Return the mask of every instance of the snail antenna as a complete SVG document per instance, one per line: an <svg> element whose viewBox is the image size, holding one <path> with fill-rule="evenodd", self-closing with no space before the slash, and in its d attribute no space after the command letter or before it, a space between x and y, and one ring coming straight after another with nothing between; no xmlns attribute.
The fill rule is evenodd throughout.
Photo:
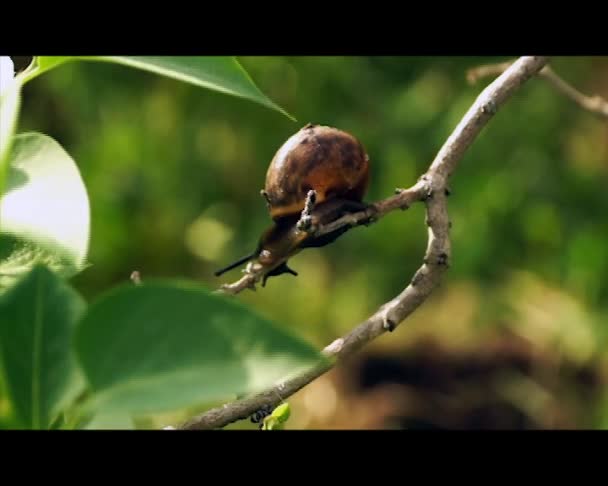
<svg viewBox="0 0 608 486"><path fill-rule="evenodd" d="M236 261L220 269L215 272L214 273L215 277L220 276L226 272L231 270L237 267L250 260L256 256L256 253L252 253L239 259Z"/></svg>

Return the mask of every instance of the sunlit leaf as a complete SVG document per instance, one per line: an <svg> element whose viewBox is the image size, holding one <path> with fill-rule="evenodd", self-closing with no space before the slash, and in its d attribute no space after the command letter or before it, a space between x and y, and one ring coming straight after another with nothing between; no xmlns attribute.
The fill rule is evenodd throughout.
<svg viewBox="0 0 608 486"><path fill-rule="evenodd" d="M286 402L279 405L273 411L271 415L282 423L286 422L289 418L291 413L290 405Z"/></svg>
<svg viewBox="0 0 608 486"><path fill-rule="evenodd" d="M219 92L250 100L277 111L295 121L292 116L266 96L257 86L235 57L227 56L84 56L38 56L37 65L26 77L28 81L48 70L69 61L79 60L112 62L148 71L202 87Z"/></svg>
<svg viewBox="0 0 608 486"><path fill-rule="evenodd" d="M50 137L36 133L16 135L10 156L6 192L0 203L0 218L2 225L0 236L0 287L4 286L33 267L37 263L44 263L65 275L71 275L84 266L88 249L90 224L89 203L87 193L76 164L63 148Z"/></svg>
<svg viewBox="0 0 608 486"><path fill-rule="evenodd" d="M175 283L145 283L138 286L126 286L112 291L92 305L80 324L76 334L76 349L79 360L94 394L93 400L98 410L143 413L167 411L218 399L233 393L249 393L270 385L280 379L320 362L322 357L313 347L273 325L234 300L211 294L201 288Z"/></svg>
<svg viewBox="0 0 608 486"><path fill-rule="evenodd" d="M6 174L8 170L10 151L17 122L20 105L20 99L21 85L20 81L12 78L12 62L9 57L1 57L0 62L2 62L2 77L0 93L0 199L5 189ZM2 226L2 221L0 217L0 229Z"/></svg>
<svg viewBox="0 0 608 486"><path fill-rule="evenodd" d="M290 417L291 411L289 403L285 402L276 407L269 416L265 417L263 420L261 430L279 430L283 429L285 424Z"/></svg>
<svg viewBox="0 0 608 486"><path fill-rule="evenodd" d="M38 56L36 59L38 67L42 70L45 71L60 65L66 62L74 60L75 58L71 56Z"/></svg>
<svg viewBox="0 0 608 486"><path fill-rule="evenodd" d="M156 57L148 56L146 57L110 57L101 59L120 63L153 72L216 91L251 100L278 111L294 120L294 118L273 102L260 91L246 71L234 57L211 56L198 56Z"/></svg>

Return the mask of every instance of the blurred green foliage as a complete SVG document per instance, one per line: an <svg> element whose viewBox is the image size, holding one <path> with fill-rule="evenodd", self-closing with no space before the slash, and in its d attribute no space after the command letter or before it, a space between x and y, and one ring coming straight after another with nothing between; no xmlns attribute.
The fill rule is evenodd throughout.
<svg viewBox="0 0 608 486"><path fill-rule="evenodd" d="M142 278L163 277L193 278L213 288L240 275L237 270L217 280L212 271L250 251L270 220L260 193L271 157L287 138L308 122L332 125L355 134L366 147L373 166L368 201L390 196L395 187L411 186L425 170L451 131L489 79L470 87L466 81L466 70L481 64L501 61L505 58L451 57L244 57L238 58L264 93L298 119L297 123L261 106L148 73L111 64L81 63L67 64L29 83L24 91L18 132L37 130L54 137L77 162L89 192L92 215L89 267L72 281L87 299L127 279L133 270L140 270ZM608 197L608 124L558 94L542 79L531 80L501 109L466 154L452 180L449 210L452 221L453 264L442 286L399 332L379 339L374 348L404 352L417 336L435 337L449 347L483 347L486 334L508 328L545 352L579 363L593 362L604 371L608 362ZM327 248L306 250L290 262L299 275L270 278L266 287L237 297L269 318L322 346L360 322L403 289L420 263L427 242L423 207L418 205L405 212L394 212L371 227L356 228ZM551 64L558 73L585 93L608 96L608 58L555 58ZM607 426L607 399L582 403L592 420L579 426Z"/></svg>

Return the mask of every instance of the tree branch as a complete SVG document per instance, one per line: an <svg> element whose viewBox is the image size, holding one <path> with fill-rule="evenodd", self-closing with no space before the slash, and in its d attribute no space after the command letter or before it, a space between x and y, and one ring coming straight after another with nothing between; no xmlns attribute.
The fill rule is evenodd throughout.
<svg viewBox="0 0 608 486"><path fill-rule="evenodd" d="M403 291L345 336L337 339L324 349L323 353L330 358L329 363L318 366L294 378L286 380L267 390L250 397L236 401L208 411L182 424L181 429L206 429L221 428L235 421L246 418L265 405L275 406L333 367L336 362L352 354L368 343L388 330L392 331L417 308L421 305L439 283L450 262L449 221L446 202L447 194L447 181L467 149L494 114L526 81L539 72L548 61L546 57L522 57L510 66L481 93L438 153L428 170L415 185L392 197L376 203L366 210L348 216L333 224L354 225L369 221L370 217L379 218L395 209L406 208L415 201L423 200L426 206L426 222L428 226L428 243L423 263ZM327 227L320 230L328 232L334 230Z"/></svg>
<svg viewBox="0 0 608 486"><path fill-rule="evenodd" d="M585 95L566 82L552 70L550 66L546 66L540 71L539 76L546 80L550 84L560 93L576 103L580 107L601 117L608 118L608 102L598 95L592 96ZM485 65L470 69L467 73L467 79L470 84L474 84L481 78L500 74L513 63L510 61L497 64Z"/></svg>

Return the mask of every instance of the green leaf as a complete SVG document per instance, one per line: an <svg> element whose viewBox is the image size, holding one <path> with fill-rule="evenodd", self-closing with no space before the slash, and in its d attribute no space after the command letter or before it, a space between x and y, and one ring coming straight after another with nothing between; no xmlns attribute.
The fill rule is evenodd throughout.
<svg viewBox="0 0 608 486"><path fill-rule="evenodd" d="M281 428L282 428L282 424L273 416L269 416L264 418L262 425L261 430L277 430Z"/></svg>
<svg viewBox="0 0 608 486"><path fill-rule="evenodd" d="M127 414L104 413L102 412L95 416L82 427L87 430L114 430L118 429L123 430L136 430L132 417Z"/></svg>
<svg viewBox="0 0 608 486"><path fill-rule="evenodd" d="M262 93L236 58L215 56L207 57L203 56L159 57L116 57L100 57L99 60L106 60L149 71L209 89L253 101L272 109L276 110L295 121L293 117Z"/></svg>
<svg viewBox="0 0 608 486"><path fill-rule="evenodd" d="M45 71L60 65L69 61L75 60L77 58L70 56L37 56L36 59L39 70Z"/></svg>
<svg viewBox="0 0 608 486"><path fill-rule="evenodd" d="M142 414L169 411L218 399L233 393L250 393L268 386L292 373L304 370L324 359L314 348L253 313L233 299L213 294L189 284L165 282L150 282L135 286L126 286L113 290L92 305L80 323L76 333L76 352L93 394L93 407L106 413L110 410Z"/></svg>
<svg viewBox="0 0 608 486"><path fill-rule="evenodd" d="M21 82L18 79L13 81L8 81L8 87L4 88L4 80L3 82L2 91L0 95L0 199L4 192L7 170L8 172L10 150L14 139L14 134L17 122L20 105ZM2 221L0 217L0 229L2 226ZM11 66L3 66L3 69Z"/></svg>
<svg viewBox="0 0 608 486"><path fill-rule="evenodd" d="M24 84L49 70L67 62L76 60L78 58L71 56L35 56L31 64L21 75Z"/></svg>
<svg viewBox="0 0 608 486"><path fill-rule="evenodd" d="M24 79L28 81L48 70L69 61L79 60L112 62L148 71L219 92L250 100L277 111L283 114L292 120L296 121L294 117L272 101L261 91L235 57L223 56L82 56L69 57L62 56L38 56L37 65Z"/></svg>
<svg viewBox="0 0 608 486"><path fill-rule="evenodd" d="M289 403L285 402L276 407L271 414L263 419L261 430L282 430L285 424L289 418L291 413L290 407Z"/></svg>
<svg viewBox="0 0 608 486"><path fill-rule="evenodd" d="M0 354L5 382L13 412L23 427L37 429L49 427L59 413L82 391L84 383L78 370L71 346L75 323L85 309L85 302L76 292L51 271L42 266L37 266L0 297Z"/></svg>
<svg viewBox="0 0 608 486"><path fill-rule="evenodd" d="M284 423L289 419L291 412L289 403L285 402L276 407L273 411L271 415L273 417L279 421L279 423Z"/></svg>
<svg viewBox="0 0 608 486"><path fill-rule="evenodd" d="M6 192L0 202L0 220L2 224L0 235L0 288L11 285L17 277L30 270L36 263L44 263L65 276L72 275L84 267L89 244L90 216L88 195L77 167L73 160L58 143L48 136L36 133L29 133L15 136L10 158Z"/></svg>

